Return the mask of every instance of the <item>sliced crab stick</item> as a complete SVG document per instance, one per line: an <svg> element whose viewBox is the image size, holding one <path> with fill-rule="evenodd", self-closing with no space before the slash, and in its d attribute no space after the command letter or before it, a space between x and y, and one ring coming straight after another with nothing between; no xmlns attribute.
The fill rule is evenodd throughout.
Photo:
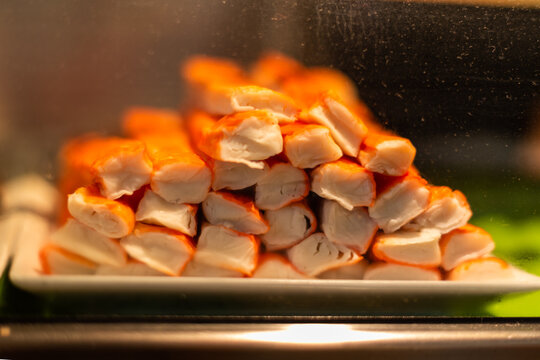
<svg viewBox="0 0 540 360"><path fill-rule="evenodd" d="M469 224L454 230L442 236L440 242L440 246L442 254L442 260L441 265L445 271L451 270L463 262L476 259L488 254L494 249L495 245L490 235L484 229Z"/></svg>
<svg viewBox="0 0 540 360"><path fill-rule="evenodd" d="M286 279L306 279L310 278L300 272L283 256L275 253L265 253L260 256L258 265L252 277L255 278L263 278Z"/></svg>
<svg viewBox="0 0 540 360"><path fill-rule="evenodd" d="M264 216L270 226L270 230L259 237L265 245L267 250L271 251L289 248L313 233L317 227L317 221L315 215L308 206L303 203L294 203L277 210L269 210L265 212Z"/></svg>
<svg viewBox="0 0 540 360"><path fill-rule="evenodd" d="M196 215L198 206L189 204L176 204L168 202L147 188L140 202L135 216L137 221L145 223L164 226L181 232L189 236L196 235L197 225Z"/></svg>
<svg viewBox="0 0 540 360"><path fill-rule="evenodd" d="M16 177L4 183L0 187L0 208L4 212L24 210L28 211L32 211L47 217L53 216L57 210L60 196L56 187L42 177L36 174L31 173Z"/></svg>
<svg viewBox="0 0 540 360"><path fill-rule="evenodd" d="M369 208L369 214L377 223L380 228L386 233L394 232L422 213L427 208L430 198L430 191L425 180L411 172L406 175L401 177L383 177L377 181L377 196L374 202Z"/></svg>
<svg viewBox="0 0 540 360"><path fill-rule="evenodd" d="M358 255L352 250L342 245L331 243L323 233L315 233L291 248L287 250L287 255L293 266L303 273L309 276L316 276L325 271L342 266L352 264L359 261L363 258Z"/></svg>
<svg viewBox="0 0 540 360"><path fill-rule="evenodd" d="M224 84L244 84L248 82L246 75L241 67L231 60L222 58L205 56L203 55L196 55L187 59L182 65L180 70L183 78L189 85L198 87L213 83Z"/></svg>
<svg viewBox="0 0 540 360"><path fill-rule="evenodd" d="M78 188L74 193L68 195L68 210L73 217L82 223L92 228L103 235L112 238L119 238L128 235L132 231L135 224L135 215L132 209L128 206L116 200L110 200L101 196L96 187L92 186Z"/></svg>
<svg viewBox="0 0 540 360"><path fill-rule="evenodd" d="M515 277L513 270L506 262L501 259L494 257L484 257L482 258L466 261L462 263L447 273L446 279L456 281L496 281L506 279L510 279Z"/></svg>
<svg viewBox="0 0 540 360"><path fill-rule="evenodd" d="M362 120L349 110L339 98L332 92L321 94L318 100L300 117L308 122L314 122L324 126L328 127L335 141L340 147L344 154L354 157L358 155L362 143L367 134L367 129Z"/></svg>
<svg viewBox="0 0 540 360"><path fill-rule="evenodd" d="M367 136L362 145L358 158L361 164L370 171L386 175L395 176L400 176L405 174L412 164L416 154L416 149L408 139L396 136L388 135L383 135L377 133Z"/></svg>
<svg viewBox="0 0 540 360"><path fill-rule="evenodd" d="M252 81L258 85L276 90L279 90L284 80L299 73L304 70L302 64L287 56L278 52L271 51L263 53L261 57L254 64L250 72L250 77Z"/></svg>
<svg viewBox="0 0 540 360"><path fill-rule="evenodd" d="M74 219L68 219L64 225L51 234L51 243L92 261L99 264L106 264L114 266L121 266L125 265L127 257L125 252L119 244L117 240L109 238L101 234L89 227L81 223Z"/></svg>
<svg viewBox="0 0 540 360"><path fill-rule="evenodd" d="M332 269L319 274L318 278L325 279L333 279L348 280L346 279L355 280L359 280L363 279L366 270L369 264L367 260L363 259L359 262L354 264L342 266L338 268Z"/></svg>
<svg viewBox="0 0 540 360"><path fill-rule="evenodd" d="M145 264L135 260L129 260L124 266L118 267L107 265L99 265L96 271L96 275L109 276L165 276L165 274L150 267Z"/></svg>
<svg viewBox="0 0 540 360"><path fill-rule="evenodd" d="M97 182L103 195L110 199L116 199L124 195L130 195L145 184L149 183L152 170L152 165L146 153L146 148L144 143L138 140L117 138L104 138L92 136L85 136L69 141L62 151L63 172L62 176L63 180L62 188L69 193L78 187L88 185L92 182Z"/></svg>
<svg viewBox="0 0 540 360"><path fill-rule="evenodd" d="M199 263L231 270L250 276L256 267L259 249L259 243L255 236L239 232L223 226L216 225L204 224L199 237L197 245L197 249L194 256L194 261Z"/></svg>
<svg viewBox="0 0 540 360"><path fill-rule="evenodd" d="M362 254L367 251L378 229L377 225L369 216L365 208L360 207L349 210L345 209L335 201L327 200L323 200L321 208L321 229L329 240L337 244L344 245L355 250L357 253Z"/></svg>
<svg viewBox="0 0 540 360"><path fill-rule="evenodd" d="M339 159L343 154L340 147L334 141L328 128L320 125L299 123L295 123L282 126L281 130L284 137L283 141L284 151L286 156L293 166L300 168L312 168L324 163Z"/></svg>
<svg viewBox="0 0 540 360"><path fill-rule="evenodd" d="M283 141L280 128L274 115L266 111L249 111L223 117L218 120L204 112L192 112L188 118L188 125L192 138L198 149L213 159L230 162L242 163L254 168L262 169L265 165L260 161L280 153L283 148Z"/></svg>
<svg viewBox="0 0 540 360"><path fill-rule="evenodd" d="M90 275L96 273L96 264L89 260L55 245L47 244L39 251L39 256L42 268L44 274L67 275Z"/></svg>
<svg viewBox="0 0 540 360"><path fill-rule="evenodd" d="M255 188L255 203L258 208L266 210L276 210L285 206L293 202L299 201L307 196L309 192L309 180L307 174L301 169L299 169L288 163L277 162L270 165L270 169L262 179L260 179Z"/></svg>
<svg viewBox="0 0 540 360"><path fill-rule="evenodd" d="M325 199L334 200L348 210L352 210L354 207L371 205L375 199L376 193L376 185L372 173L356 163L347 159L341 159L339 160L321 165L314 170L311 175L312 180L311 185L311 190Z"/></svg>
<svg viewBox="0 0 540 360"><path fill-rule="evenodd" d="M376 237L371 251L374 258L378 260L406 265L420 266L425 267L438 267L441 263L441 252L439 246L440 233L432 229L424 229L419 231L400 231L390 234L380 234Z"/></svg>
<svg viewBox="0 0 540 360"><path fill-rule="evenodd" d="M187 138L182 134L167 136L160 135L152 136L144 136L144 142L147 147L149 157L153 165L153 172L150 185L153 191L169 202L176 203L199 203L204 200L210 188L212 177L211 171L207 165L194 151L191 147Z"/></svg>
<svg viewBox="0 0 540 360"><path fill-rule="evenodd" d="M430 186L431 196L429 204L426 210L407 225L407 227L418 229L423 228L435 228L443 234L447 233L455 229L466 225L472 215L472 212L465 196L458 190L453 191L449 188L445 186Z"/></svg>
<svg viewBox="0 0 540 360"><path fill-rule="evenodd" d="M435 281L443 279L441 273L437 268L426 268L390 263L376 262L369 265L365 271L363 280L401 280L424 281Z"/></svg>
<svg viewBox="0 0 540 360"><path fill-rule="evenodd" d="M261 234L266 233L269 229L268 225L261 215L259 211L254 205L252 201L245 197L225 192L210 192L205 200L202 204L202 210L207 220L214 225L222 225L243 233L254 234Z"/></svg>
<svg viewBox="0 0 540 360"><path fill-rule="evenodd" d="M212 163L213 178L212 181L212 189L215 191L224 189L235 190L245 189L256 184L267 172L269 169L265 162L262 169L252 168L244 164L215 160Z"/></svg>
<svg viewBox="0 0 540 360"><path fill-rule="evenodd" d="M120 243L131 257L166 275L175 276L180 275L188 261L192 258L194 251L194 247L192 243L191 238L177 231L162 227L138 223L134 229L133 233L121 239Z"/></svg>
<svg viewBox="0 0 540 360"><path fill-rule="evenodd" d="M187 277L226 277L239 278L245 276L242 272L219 267L214 266L202 263L196 260L197 259L192 259L186 266L183 272L182 271L182 276Z"/></svg>
<svg viewBox="0 0 540 360"><path fill-rule="evenodd" d="M163 134L178 133L182 132L181 119L178 110L142 107L133 107L126 110L123 115L122 128L124 134L128 137L139 139L138 138L147 136L151 134Z"/></svg>

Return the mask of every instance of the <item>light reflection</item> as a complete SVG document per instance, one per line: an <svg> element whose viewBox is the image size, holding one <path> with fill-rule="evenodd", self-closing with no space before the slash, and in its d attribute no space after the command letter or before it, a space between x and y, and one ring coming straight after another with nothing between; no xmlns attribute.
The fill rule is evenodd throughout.
<svg viewBox="0 0 540 360"><path fill-rule="evenodd" d="M336 324L295 324L287 326L283 329L272 331L250 332L239 336L243 339L280 343L303 344L334 344L350 342L383 340L398 337L398 334L375 331L368 331L354 330L350 325Z"/></svg>

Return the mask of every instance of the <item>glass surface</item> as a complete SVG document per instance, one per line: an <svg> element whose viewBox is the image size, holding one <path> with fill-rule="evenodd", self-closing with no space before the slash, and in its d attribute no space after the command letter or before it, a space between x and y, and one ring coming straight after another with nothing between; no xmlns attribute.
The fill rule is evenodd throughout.
<svg viewBox="0 0 540 360"><path fill-rule="evenodd" d="M177 108L184 94L178 75L178 65L191 54L231 57L245 66L256 59L262 50L277 49L310 66L334 66L355 80L360 95L383 125L410 139L417 148L416 166L431 183L459 189L466 195L475 214L471 221L491 233L496 243L496 255L540 277L540 40L540 11L535 3L514 7L452 3L364 1L234 1L201 2L197 1L6 1L0 8L0 179L4 180L28 172L38 172L54 182L56 175L56 155L63 140L88 131L117 135L121 113L127 106L140 105ZM1 317L36 319L62 318L182 316L225 315L321 315L374 316L392 315L481 316L540 316L540 292L447 302L439 298L414 299L406 303L392 299L368 299L352 311L344 311L330 298L297 302L268 294L256 299L208 299L177 297L72 297L68 296L38 297L15 288L3 275Z"/></svg>

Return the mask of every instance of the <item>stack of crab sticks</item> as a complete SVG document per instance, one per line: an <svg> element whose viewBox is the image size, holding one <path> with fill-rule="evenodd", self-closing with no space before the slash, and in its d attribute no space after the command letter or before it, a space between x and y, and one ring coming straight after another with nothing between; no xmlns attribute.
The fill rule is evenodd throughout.
<svg viewBox="0 0 540 360"><path fill-rule="evenodd" d="M506 262L491 255L495 243L487 232L468 223L472 213L466 198L460 191L428 183L413 165L416 150L411 141L381 127L357 95L354 83L339 71L329 68L307 67L279 53L265 53L247 71L231 60L195 55L183 63L180 70L187 92L182 111L138 107L127 109L122 118L123 137L105 137L90 133L68 141L60 153L60 190L63 206L59 215L58 226L40 252L43 274L87 274L127 276L243 277L294 279L433 280L482 280L512 278L514 272Z"/></svg>

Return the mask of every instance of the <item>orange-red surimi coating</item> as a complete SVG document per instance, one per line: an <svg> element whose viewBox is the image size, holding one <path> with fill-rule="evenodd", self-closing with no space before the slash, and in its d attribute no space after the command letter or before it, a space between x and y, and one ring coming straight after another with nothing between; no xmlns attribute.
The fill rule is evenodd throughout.
<svg viewBox="0 0 540 360"><path fill-rule="evenodd" d="M189 140L184 136L179 134L172 136L159 136L161 135L147 136L143 137L143 140L147 147L147 151L155 172L167 165L179 163L189 164L195 167L206 167L206 163L195 152L189 143Z"/></svg>
<svg viewBox="0 0 540 360"><path fill-rule="evenodd" d="M180 116L176 110L141 107L133 107L128 109L124 112L122 126L123 132L127 137L138 138L152 134L156 134L167 135L173 133L182 132L181 121Z"/></svg>
<svg viewBox="0 0 540 360"><path fill-rule="evenodd" d="M511 269L508 263L503 260L496 257L489 256L491 257L484 257L464 262L454 268L446 274L446 280L461 280L466 276L467 272L471 271L474 267L484 265L489 265L490 262L494 266L496 266L498 271L504 272L505 278L512 277ZM498 280L500 273L492 277L493 280ZM489 278L489 273L485 275ZM485 279L477 279L480 280L487 280Z"/></svg>
<svg viewBox="0 0 540 360"><path fill-rule="evenodd" d="M214 57L210 57L202 55L198 55L188 58L181 67L181 74L185 81L192 85L223 84L243 84L247 83L246 75L242 69L234 62L228 59Z"/></svg>
<svg viewBox="0 0 540 360"><path fill-rule="evenodd" d="M151 232L154 233L159 233L172 236L179 240L181 242L185 244L191 254L196 250L190 237L178 231L164 227L160 226L152 225L141 223L137 223L136 230L138 234L142 234Z"/></svg>
<svg viewBox="0 0 540 360"><path fill-rule="evenodd" d="M474 233L478 233L479 235L491 237L491 236L488 232L481 228L471 224L468 224L464 226L454 230L442 236L439 244L442 252L444 252L448 243L454 235L463 234Z"/></svg>
<svg viewBox="0 0 540 360"><path fill-rule="evenodd" d="M272 51L263 54L255 63L252 68L250 73L252 81L253 81L258 85L278 90L281 86L284 80L299 73L304 70L303 65L291 58L281 53Z"/></svg>

